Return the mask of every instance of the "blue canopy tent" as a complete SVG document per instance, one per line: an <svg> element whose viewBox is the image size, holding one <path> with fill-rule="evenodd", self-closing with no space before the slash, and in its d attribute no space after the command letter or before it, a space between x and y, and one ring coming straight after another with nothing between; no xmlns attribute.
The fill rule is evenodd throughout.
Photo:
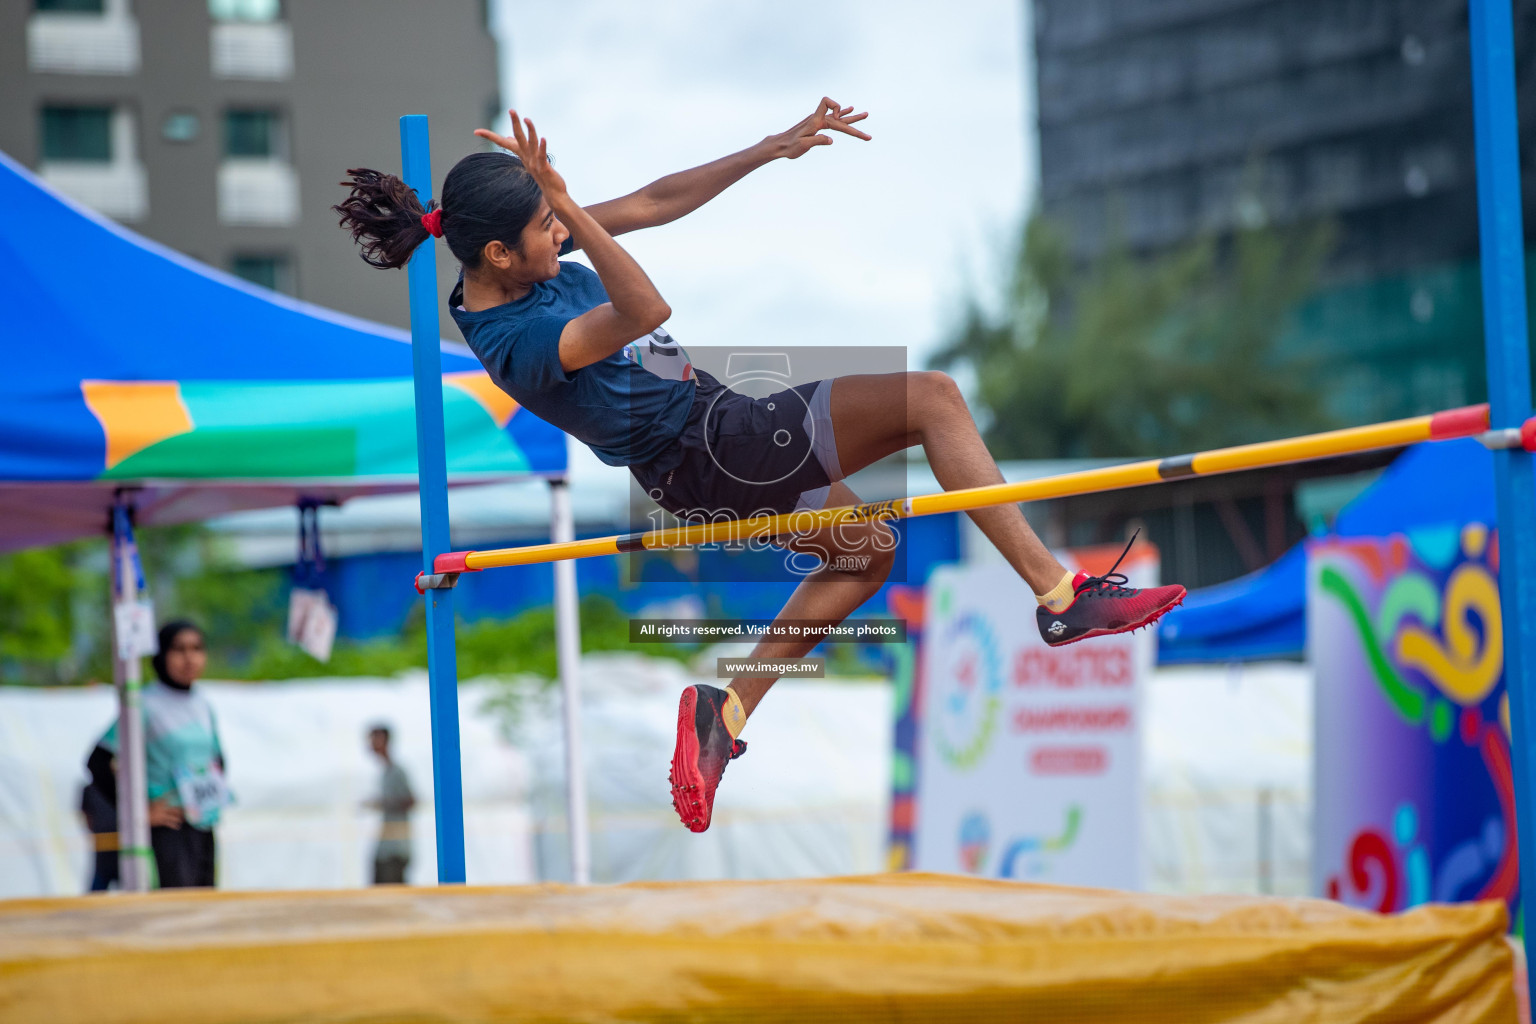
<svg viewBox="0 0 1536 1024"><path fill-rule="evenodd" d="M183 522L233 510L415 488L416 475L410 334L263 290L152 242L50 191L22 166L0 152L0 311L5 371L0 377L0 551L102 533L115 490L133 486L139 523ZM520 408L492 384L466 347L444 342L442 355L450 483L529 476L563 477L567 467L564 435Z"/></svg>
<svg viewBox="0 0 1536 1024"><path fill-rule="evenodd" d="M359 494L415 490L418 479L411 335L260 289L149 241L49 190L25 168L0 152L0 353L0 552L106 533L128 505L141 525L185 522L231 511L310 501L338 502ZM543 477L559 495L567 468L564 434L527 413L495 386L464 346L442 343L441 373L449 483ZM141 659L113 650L120 696L119 829L124 887L148 888L150 862L138 689ZM139 593L128 534L119 531L113 557L114 597L126 610Z"/></svg>
<svg viewBox="0 0 1536 1024"><path fill-rule="evenodd" d="M1191 593L1184 604L1165 617L1159 629L1159 664L1237 661L1301 656L1305 647L1306 559L1304 545L1298 544L1271 566L1238 579ZM1336 519L1333 532L1341 536L1382 536L1452 523L1496 522L1492 453L1473 439L1415 445L1402 453L1372 486L1344 507Z"/></svg>

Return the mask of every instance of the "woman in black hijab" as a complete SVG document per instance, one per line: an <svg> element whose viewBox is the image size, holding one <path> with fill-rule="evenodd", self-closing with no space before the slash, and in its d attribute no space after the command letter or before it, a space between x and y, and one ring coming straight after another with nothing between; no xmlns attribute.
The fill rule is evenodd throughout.
<svg viewBox="0 0 1536 1024"><path fill-rule="evenodd" d="M151 836L160 887L211 886L215 883L216 852L213 829L229 797L223 778L224 758L211 706L194 685L207 664L203 632L193 623L179 619L162 626L153 666L157 679L143 689L145 753ZM117 723L112 724L86 762L93 780L83 801L89 817L101 818L103 805L116 809L116 781L114 761L118 748ZM94 888L104 888L116 871L103 864L100 843ZM99 831L97 821L91 822L92 831Z"/></svg>

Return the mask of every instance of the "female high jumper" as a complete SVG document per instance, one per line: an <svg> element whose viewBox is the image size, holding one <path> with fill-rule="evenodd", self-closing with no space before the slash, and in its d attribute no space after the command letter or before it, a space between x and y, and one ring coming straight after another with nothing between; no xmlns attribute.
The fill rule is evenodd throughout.
<svg viewBox="0 0 1536 1024"><path fill-rule="evenodd" d="M659 330L672 314L668 303L614 236L671 222L693 211L750 172L778 158L794 159L834 141L829 131L869 141L855 124L868 116L824 97L815 112L791 128L714 162L662 178L630 195L584 208L571 198L532 122L511 111L512 138L477 129L478 135L512 154L480 152L461 159L444 179L440 203L421 204L415 192L397 177L368 169L349 170L350 195L334 208L371 265L398 269L429 236L444 237L464 273L449 300L452 316L493 380L523 407L587 444L604 463L625 467L660 506L681 517L738 517L859 504L843 478L893 453L921 443L939 485L948 490L1003 483L954 381L941 372L846 375L757 399L733 392L703 370L686 380L666 379L623 354L630 344ZM1183 586L1128 589L1123 574L1073 575L1041 544L1016 503L967 513L1037 596L1037 625L1046 644L1057 646L1149 625L1184 598ZM737 677L724 689L696 683L681 694L671 780L674 806L687 828L700 833L710 825L715 792L727 763L747 749L738 735L777 676ZM877 592L892 567L894 535L883 521L863 521L790 536L783 546L814 556L820 567L804 577L776 619L835 626ZM804 657L817 640L766 639L752 651L756 659ZM595 271L558 258L578 247L585 251Z"/></svg>

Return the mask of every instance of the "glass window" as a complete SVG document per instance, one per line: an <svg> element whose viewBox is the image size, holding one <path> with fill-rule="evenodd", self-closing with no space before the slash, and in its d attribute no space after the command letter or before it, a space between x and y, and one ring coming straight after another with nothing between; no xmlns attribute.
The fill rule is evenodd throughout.
<svg viewBox="0 0 1536 1024"><path fill-rule="evenodd" d="M275 158L283 155L280 150L280 116L275 110L229 110L225 116L225 156L230 157L263 158Z"/></svg>
<svg viewBox="0 0 1536 1024"><path fill-rule="evenodd" d="M194 111L173 111L167 115L162 124L162 135L167 141L178 142L187 142L195 140L200 132L200 119Z"/></svg>
<svg viewBox="0 0 1536 1024"><path fill-rule="evenodd" d="M42 157L44 161L112 162L111 122L113 113L110 107L100 106L78 107L51 106L42 108Z"/></svg>
<svg viewBox="0 0 1536 1024"><path fill-rule="evenodd" d="M243 254L233 257L231 268L235 275L257 285L280 292L292 294L291 261L284 255L257 255Z"/></svg>
<svg viewBox="0 0 1536 1024"><path fill-rule="evenodd" d="M54 13L52 12L91 14L101 15L105 13L105 0L35 0L35 11Z"/></svg>
<svg viewBox="0 0 1536 1024"><path fill-rule="evenodd" d="M209 14L214 21L270 22L280 20L282 11L281 0L208 0Z"/></svg>

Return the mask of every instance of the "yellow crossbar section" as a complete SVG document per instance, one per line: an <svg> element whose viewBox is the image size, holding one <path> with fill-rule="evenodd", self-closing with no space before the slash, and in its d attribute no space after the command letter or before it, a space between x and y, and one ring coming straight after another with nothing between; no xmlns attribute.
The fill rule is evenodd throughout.
<svg viewBox="0 0 1536 1024"><path fill-rule="evenodd" d="M879 519L888 520L1086 494L1158 483L1163 481L1282 465L1477 434L1488 430L1488 406L1482 405L1383 423L1209 451L1186 456L1136 462L1015 483L1004 483L891 501L738 520L728 519L649 532L568 542L438 555L435 566L437 573L450 573L636 551L741 541L793 533L802 535L842 522Z"/></svg>
<svg viewBox="0 0 1536 1024"><path fill-rule="evenodd" d="M1226 896L1176 897L914 874L765 882L642 883L601 887L419 888L257 893L180 892L0 902L0 1018L10 1024L334 1024L363 1021L572 1022L964 1021L968 1023L1110 1021L1120 1024L1291 1024L1296 1021L1509 1024L1516 1019L1513 957L1503 902L1426 906L1388 917L1321 900Z"/></svg>

